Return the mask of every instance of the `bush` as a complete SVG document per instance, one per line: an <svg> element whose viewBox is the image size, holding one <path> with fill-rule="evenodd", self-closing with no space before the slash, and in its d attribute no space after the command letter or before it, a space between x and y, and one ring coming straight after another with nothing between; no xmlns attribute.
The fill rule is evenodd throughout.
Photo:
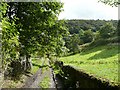
<svg viewBox="0 0 120 90"><path fill-rule="evenodd" d="M5 77L10 77L15 80L19 80L23 72L23 67L20 61L16 60L12 61L8 66L7 71L6 69L7 74L5 74Z"/></svg>

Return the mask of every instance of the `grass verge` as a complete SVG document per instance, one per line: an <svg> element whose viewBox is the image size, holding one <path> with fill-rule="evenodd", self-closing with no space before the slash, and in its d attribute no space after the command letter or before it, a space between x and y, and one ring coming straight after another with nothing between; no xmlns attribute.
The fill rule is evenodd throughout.
<svg viewBox="0 0 120 90"><path fill-rule="evenodd" d="M16 80L16 81L8 79L4 80L4 84L3 84L2 88L20 88L24 85L25 81L28 77L29 76L23 75L22 76L20 80ZM32 62L33 66L31 72L33 74L35 74L40 67L42 67L42 64L43 60L41 59L33 59ZM28 75L29 75L29 74L28 73ZM31 77L31 74L30 75Z"/></svg>
<svg viewBox="0 0 120 90"><path fill-rule="evenodd" d="M118 66L119 62L118 64L118 54L119 56L118 50L118 46L116 45L107 45L103 46L99 46L92 49L88 50L85 51L75 55L65 57L61 57L60 60L64 62L67 65L72 65L73 67L81 69L90 74L92 74L102 79L107 79L113 84L119 84L120 82L118 80L118 68L119 70Z"/></svg>
<svg viewBox="0 0 120 90"><path fill-rule="evenodd" d="M43 81L39 83L39 86L42 88L49 88L50 86L50 77L46 76L45 76L43 80L41 80Z"/></svg>
<svg viewBox="0 0 120 90"><path fill-rule="evenodd" d="M39 68L42 68L43 59L33 59L32 62L32 66L33 64L31 71L31 73L35 74Z"/></svg>

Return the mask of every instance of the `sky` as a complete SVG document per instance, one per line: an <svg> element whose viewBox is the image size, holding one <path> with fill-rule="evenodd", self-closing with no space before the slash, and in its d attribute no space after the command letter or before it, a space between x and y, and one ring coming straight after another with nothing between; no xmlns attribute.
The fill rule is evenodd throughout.
<svg viewBox="0 0 120 90"><path fill-rule="evenodd" d="M60 19L91 19L98 20L96 19L105 20L109 20L113 19L114 20L118 20L118 8L116 7L112 7L108 5L103 4L105 3L98 2L98 0L61 0L64 4L63 8L64 10L64 11L60 13L59 18Z"/></svg>

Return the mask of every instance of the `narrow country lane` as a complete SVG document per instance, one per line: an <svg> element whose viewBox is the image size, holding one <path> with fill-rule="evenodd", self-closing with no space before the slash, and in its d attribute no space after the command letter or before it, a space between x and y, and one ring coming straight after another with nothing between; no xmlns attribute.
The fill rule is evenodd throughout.
<svg viewBox="0 0 120 90"><path fill-rule="evenodd" d="M41 83L46 76L50 78L49 87L50 88L56 88L56 86L55 80L52 79L56 76L54 76L52 68L49 68L43 72L42 69L44 68L39 68L39 70L32 76L28 78L22 88L41 88L39 84L40 84L40 81ZM42 67L44 64L44 59L43 62ZM49 65L49 64L47 60L47 65ZM56 89L56 90L57 90L58 89Z"/></svg>

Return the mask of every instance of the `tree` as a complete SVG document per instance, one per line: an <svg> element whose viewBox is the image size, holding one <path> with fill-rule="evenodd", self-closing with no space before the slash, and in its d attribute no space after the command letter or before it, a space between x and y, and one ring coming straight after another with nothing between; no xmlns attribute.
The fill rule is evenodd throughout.
<svg viewBox="0 0 120 90"><path fill-rule="evenodd" d="M119 3L120 4L119 0L99 0L99 1L104 3L108 5L118 7Z"/></svg>
<svg viewBox="0 0 120 90"><path fill-rule="evenodd" d="M6 13L7 5L6 3L2 3L1 1L0 6L0 28L1 30L3 26L4 26L2 21L3 19L3 15ZM5 66L5 62L3 61L6 61L2 59L5 58L3 56L2 49L3 51L2 47L3 46L0 47L1 49L1 60L2 58L1 62L0 63L3 65L1 65L3 69ZM4 40L2 40L2 33L0 39L0 43L2 46L2 42L4 42ZM5 23L5 18L4 21ZM2 30L0 31L2 32ZM4 54L5 54L5 53L4 52Z"/></svg>
<svg viewBox="0 0 120 90"><path fill-rule="evenodd" d="M39 52L41 56L49 55L47 56L54 55L59 56L61 52L61 48L64 47L64 42L62 39L63 37L66 33L67 32L65 26L62 24L65 22L61 21L58 21L58 16L62 9L63 4L59 2L36 2L38 3L32 2L27 3L21 2L8 2L7 5L8 5L7 7L6 14L2 16L4 16L4 18L7 18L8 24L9 26L14 26L13 29L10 30L11 27L7 30L7 28L5 27L3 27L6 32L2 34L6 35L7 33L8 37L5 36L5 38L12 37L12 35L16 39L11 41L16 41L14 47L15 48L11 48L11 53L13 53L13 52L17 54L17 57L15 58L16 60L18 56L19 57L19 61L23 61L24 58L26 65L25 71L28 71L31 67L30 68L31 63L30 60L31 54L34 54L35 52ZM4 49L8 49L10 52L10 47L9 49L7 45L5 45ZM7 43L10 38L8 39L4 39ZM9 30L12 34L8 34L9 32ZM12 45L8 43L8 45L9 45L11 46ZM14 58L12 57L10 56L10 58ZM3 25L6 26L7 24ZM2 43L5 44L5 42ZM17 51L18 53L18 54L16 53ZM16 56L14 55L13 55L14 57ZM8 53L11 55L9 52Z"/></svg>
<svg viewBox="0 0 120 90"><path fill-rule="evenodd" d="M11 71L9 73L10 74L13 76L13 74L19 75L20 77L20 74L16 73L17 72L11 73L12 70L13 72L15 68L14 69L10 67L8 69L9 64L14 61L16 62L19 58L19 53L17 49L19 45L18 36L19 34L16 30L14 19L15 20L14 18L13 21L9 21L11 20L7 17L4 17L7 10L8 5L6 4L8 3L3 2L5 3L1 3L0 7L2 11L0 12L2 25L1 24L2 32L2 41L1 39L2 43L2 50L1 52L2 56L1 54L2 58L2 67L5 73L6 69ZM18 65L17 63L16 67L17 65L18 70L22 70L21 66L20 69Z"/></svg>
<svg viewBox="0 0 120 90"><path fill-rule="evenodd" d="M113 7L113 6L118 7L120 4L120 0L99 0L99 1L109 5ZM120 20L118 20L117 29L118 37L118 41L119 41L119 37L120 29L119 31L120 27L120 24L119 26Z"/></svg>
<svg viewBox="0 0 120 90"><path fill-rule="evenodd" d="M91 29L87 30L85 30L83 34L83 35L79 38L82 39L84 43L87 43L92 42L94 36L93 35L93 31L92 33Z"/></svg>
<svg viewBox="0 0 120 90"><path fill-rule="evenodd" d="M80 44L84 44L84 42L82 38L84 35L84 30L82 29L80 29L79 34Z"/></svg>
<svg viewBox="0 0 120 90"><path fill-rule="evenodd" d="M13 22L10 23L8 18L7 17L3 18L4 14L5 15L7 8L7 4L5 3L1 3L2 12L1 13L2 27L1 25L2 29L2 61L3 63L1 64L4 64L7 58L8 59L10 57L12 57L14 59L17 53L18 52L13 52L16 51L16 48L18 44L17 38L17 34L18 34L16 31L16 29L14 25L16 24Z"/></svg>
<svg viewBox="0 0 120 90"><path fill-rule="evenodd" d="M99 30L101 38L108 38L112 36L112 34L113 36L116 30L112 23L106 23L105 25L101 26L100 31Z"/></svg>
<svg viewBox="0 0 120 90"><path fill-rule="evenodd" d="M69 36L65 38L65 46L69 49L69 53L74 54L79 52L80 50L79 46L80 44L80 39L78 34L71 34L73 35L69 35Z"/></svg>

